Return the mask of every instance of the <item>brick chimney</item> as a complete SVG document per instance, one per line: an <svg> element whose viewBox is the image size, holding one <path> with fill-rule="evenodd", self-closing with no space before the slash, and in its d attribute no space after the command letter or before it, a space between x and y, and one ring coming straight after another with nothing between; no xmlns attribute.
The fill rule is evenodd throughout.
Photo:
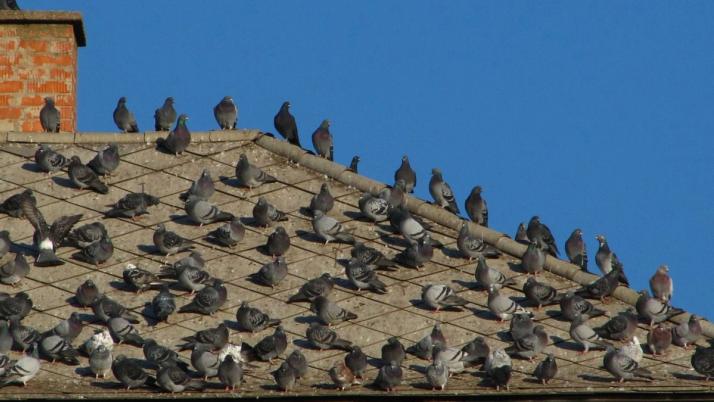
<svg viewBox="0 0 714 402"><path fill-rule="evenodd" d="M20 11L0 11L0 131L31 132L41 132L39 113L44 104L44 97L54 97L61 116L60 132L76 132L77 59L78 47L86 46L86 41L81 13L72 12Z"/></svg>

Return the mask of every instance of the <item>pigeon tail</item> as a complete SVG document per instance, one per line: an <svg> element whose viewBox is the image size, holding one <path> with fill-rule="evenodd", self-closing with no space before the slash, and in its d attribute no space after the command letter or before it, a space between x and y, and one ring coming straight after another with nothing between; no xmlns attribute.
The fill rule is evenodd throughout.
<svg viewBox="0 0 714 402"><path fill-rule="evenodd" d="M35 266L42 267L47 267L63 265L65 262L58 258L55 253L53 249L41 249L35 261Z"/></svg>
<svg viewBox="0 0 714 402"><path fill-rule="evenodd" d="M90 188L91 188L99 193L104 194L108 194L109 190L108 186L97 179L89 183Z"/></svg>
<svg viewBox="0 0 714 402"><path fill-rule="evenodd" d="M352 342L346 340L340 339L336 339L331 345L335 347L341 349L345 351L351 351L352 343Z"/></svg>

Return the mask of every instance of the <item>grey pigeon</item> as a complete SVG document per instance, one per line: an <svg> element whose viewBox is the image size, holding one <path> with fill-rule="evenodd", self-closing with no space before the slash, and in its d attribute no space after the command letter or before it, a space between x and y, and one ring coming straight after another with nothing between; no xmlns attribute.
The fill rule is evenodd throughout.
<svg viewBox="0 0 714 402"><path fill-rule="evenodd" d="M191 354L191 364L200 376L206 380L210 377L215 377L218 373L218 368L220 365L220 361L217 354L213 353L208 345L200 344L196 344Z"/></svg>
<svg viewBox="0 0 714 402"><path fill-rule="evenodd" d="M332 161L334 160L334 151L333 138L329 130L330 124L329 120L325 119L316 130L312 133L312 143L317 155Z"/></svg>
<svg viewBox="0 0 714 402"><path fill-rule="evenodd" d="M27 189L20 193L13 194L0 204L0 213L3 213L15 218L24 218L24 213L21 207L21 201L26 200L24 201L34 204L36 207L36 200L31 189Z"/></svg>
<svg viewBox="0 0 714 402"><path fill-rule="evenodd" d="M155 110L154 116L155 122L155 131L169 131L171 126L177 118L177 114L173 106L174 105L174 101L173 97L167 97L164 102L161 108Z"/></svg>
<svg viewBox="0 0 714 402"><path fill-rule="evenodd" d="M282 256L286 253L289 248L291 243L290 238L283 226L278 226L273 233L269 235L266 243L266 247L268 254L274 257L278 257Z"/></svg>
<svg viewBox="0 0 714 402"><path fill-rule="evenodd" d="M621 341L627 341L632 338L637 328L638 318L633 309L630 307L626 310L621 312L601 326L594 328L595 332L600 336L606 339Z"/></svg>
<svg viewBox="0 0 714 402"><path fill-rule="evenodd" d="M488 355L483 369L499 391L502 386L508 389L508 384L511 378L512 370L512 364L509 355L502 349L495 349Z"/></svg>
<svg viewBox="0 0 714 402"><path fill-rule="evenodd" d="M15 318L9 319L9 330L14 342L14 348L18 349L24 353L32 346L32 344L40 341L41 335L37 330L29 326L25 326L20 323L19 319Z"/></svg>
<svg viewBox="0 0 714 402"><path fill-rule="evenodd" d="M527 299L532 303L536 305L539 310L544 305L548 305L560 303L562 296L558 294L555 288L545 283L539 282L534 278L536 277L529 276L523 286L523 291Z"/></svg>
<svg viewBox="0 0 714 402"><path fill-rule="evenodd" d="M489 267L483 255L478 256L474 275L475 275L476 282L481 288L488 289L491 285L495 288L500 288L509 285L515 285L515 280L512 278L508 278L502 273L494 268Z"/></svg>
<svg viewBox="0 0 714 402"><path fill-rule="evenodd" d="M482 191L481 186L475 186L465 201L465 208L468 216L473 222L488 228L488 209L486 201L481 195Z"/></svg>
<svg viewBox="0 0 714 402"><path fill-rule="evenodd" d="M12 242L9 236L9 232L7 230L3 230L1 231L0 232L0 258L4 257L8 252L9 251L12 244Z"/></svg>
<svg viewBox="0 0 714 402"><path fill-rule="evenodd" d="M368 246L356 240L350 253L352 258L361 263L375 268L376 269L386 269L390 270L397 267L396 263L386 257L383 253L376 249Z"/></svg>
<svg viewBox="0 0 714 402"><path fill-rule="evenodd" d="M486 243L483 239L472 234L468 224L465 220L461 226L457 240L457 248L469 261L480 256L483 256L491 258L498 258L502 253L496 248Z"/></svg>
<svg viewBox="0 0 714 402"><path fill-rule="evenodd" d="M618 280L625 285L629 287L629 282L624 273L624 268L616 254L612 252L604 235L597 235L596 238L599 243L599 248L595 257L596 263L603 275L607 274L616 268L619 270Z"/></svg>
<svg viewBox="0 0 714 402"><path fill-rule="evenodd" d="M124 355L121 354L116 356L112 365L112 372L115 378L122 383L127 390L140 387L147 383L151 384L155 383L155 379L149 376L141 366L137 360L128 358Z"/></svg>
<svg viewBox="0 0 714 402"><path fill-rule="evenodd" d="M385 199L388 203L390 207L395 208L406 208L407 196L406 184L404 180L397 180L395 184L390 188L385 188L381 190L378 194L379 197Z"/></svg>
<svg viewBox="0 0 714 402"><path fill-rule="evenodd" d="M320 210L315 210L313 215L312 224L313 229L318 236L327 244L331 241L336 241L350 244L354 243L355 239L341 223L334 218L326 215Z"/></svg>
<svg viewBox="0 0 714 402"><path fill-rule="evenodd" d="M287 362L283 362L280 367L276 370L272 372L274 378L278 389L284 392L290 391L294 387L296 380L296 375L294 370Z"/></svg>
<svg viewBox="0 0 714 402"><path fill-rule="evenodd" d="M333 382L336 388L342 391L351 386L355 381L356 375L350 369L345 362L338 362L329 370L328 374Z"/></svg>
<svg viewBox="0 0 714 402"><path fill-rule="evenodd" d="M236 128L238 116L238 109L231 96L225 96L213 109L215 118L219 126L223 130L232 130Z"/></svg>
<svg viewBox="0 0 714 402"><path fill-rule="evenodd" d="M252 280L259 284L266 286L274 287L280 284L280 282L288 275L288 267L284 257L281 256L270 262L264 265L255 273L250 276Z"/></svg>
<svg viewBox="0 0 714 402"><path fill-rule="evenodd" d="M551 255L557 257L559 253L556 243L551 231L545 224L541 223L539 216L533 216L529 222L526 231L528 238L532 241L537 242L541 249Z"/></svg>
<svg viewBox="0 0 714 402"><path fill-rule="evenodd" d="M77 289L75 293L75 300L80 306L85 307L89 307L101 298L102 295L95 283L90 279L88 279L80 285Z"/></svg>
<svg viewBox="0 0 714 402"><path fill-rule="evenodd" d="M447 346L445 337L441 329L441 325L437 321L430 333L413 345L407 348L406 352L414 355L422 359L427 360L432 357L432 348L437 345L445 349Z"/></svg>
<svg viewBox="0 0 714 402"><path fill-rule="evenodd" d="M588 272L588 258L586 245L583 238L581 229L577 228L571 233L570 237L566 240L565 247L565 251L570 262L580 267L584 272Z"/></svg>
<svg viewBox="0 0 714 402"><path fill-rule="evenodd" d="M395 362L390 362L381 367L375 380L374 385L388 392L394 391L396 387L400 385L402 381L403 372L400 366Z"/></svg>
<svg viewBox="0 0 714 402"><path fill-rule="evenodd" d="M187 256L176 261L172 264L163 266L159 275L160 278L167 278L178 279L179 275L187 268L193 268L191 269L202 270L205 266L205 261L200 252L194 250Z"/></svg>
<svg viewBox="0 0 714 402"><path fill-rule="evenodd" d="M672 339L674 344L688 349L691 344L693 344L702 337L703 330L698 316L692 314L688 321L682 323L672 328Z"/></svg>
<svg viewBox="0 0 714 402"><path fill-rule="evenodd" d="M705 376L705 381L708 381L710 377L714 377L714 348L710 347L706 347L697 346L695 352L693 353L690 361L693 368L696 372Z"/></svg>
<svg viewBox="0 0 714 402"><path fill-rule="evenodd" d="M163 366L157 371L156 378L157 384L164 390L172 393L181 392L188 390L202 391L205 387L205 383L203 381L196 379L191 379L185 371L178 367L174 366Z"/></svg>
<svg viewBox="0 0 714 402"><path fill-rule="evenodd" d="M356 287L358 291L365 289L370 290L376 293L387 293L386 285L379 279L378 275L374 269L356 259L352 258L348 263L345 269L347 277L351 284Z"/></svg>
<svg viewBox="0 0 714 402"><path fill-rule="evenodd" d="M521 222L518 227L515 235L514 238L515 241L522 244L528 244L530 241L528 237L525 225Z"/></svg>
<svg viewBox="0 0 714 402"><path fill-rule="evenodd" d="M357 315L341 307L324 296L319 296L312 300L310 308L311 311L316 314L317 318L323 323L328 326L334 324L344 321L353 320L359 317Z"/></svg>
<svg viewBox="0 0 714 402"><path fill-rule="evenodd" d="M459 214L460 211L453 192L449 184L443 180L443 176L441 170L433 167L432 172L432 176L429 183L429 191L436 204L455 214Z"/></svg>
<svg viewBox="0 0 714 402"><path fill-rule="evenodd" d="M0 321L0 354L7 355L10 350L12 349L14 342L13 338L9 330L9 323L5 321Z"/></svg>
<svg viewBox="0 0 714 402"><path fill-rule="evenodd" d="M16 253L15 258L0 266L0 282L7 285L15 286L29 273L30 267L22 253Z"/></svg>
<svg viewBox="0 0 714 402"><path fill-rule="evenodd" d="M558 368L556 359L553 354L549 353L544 360L539 363L536 367L532 375L537 378L539 382L545 385L552 379L557 375Z"/></svg>
<svg viewBox="0 0 714 402"><path fill-rule="evenodd" d="M653 296L665 303L669 303L671 299L673 291L673 284L672 279L669 275L669 267L666 265L660 265L654 275L650 279L649 283Z"/></svg>
<svg viewBox="0 0 714 402"><path fill-rule="evenodd" d="M461 350L470 362L484 361L489 355L490 353L490 347L482 336L478 336L463 346Z"/></svg>
<svg viewBox="0 0 714 402"><path fill-rule="evenodd" d="M248 161L247 157L244 153L239 155L239 160L236 166L236 175L239 186L251 189L267 183L273 183L277 181L276 178L266 173L258 167L253 165Z"/></svg>
<svg viewBox="0 0 714 402"><path fill-rule="evenodd" d="M416 172L412 169L407 155L404 155L401 160L401 165L395 172L394 176L395 184L400 180L403 180L405 185L405 191L409 193L413 193L416 185Z"/></svg>
<svg viewBox="0 0 714 402"><path fill-rule="evenodd" d="M69 165L70 160L63 155L55 151L48 145L44 144L40 144L34 155L35 162L42 172L53 173Z"/></svg>
<svg viewBox="0 0 714 402"><path fill-rule="evenodd" d="M604 357L603 364L606 370L612 374L619 382L636 378L643 378L651 380L654 380L654 378L649 370L639 367L638 363L625 354L622 350L611 348L610 347Z"/></svg>
<svg viewBox="0 0 714 402"><path fill-rule="evenodd" d="M396 362L397 365L400 365L406 357L406 350L402 344L397 337L391 337L386 341L388 342L381 347L381 359L383 364L387 365L391 362Z"/></svg>
<svg viewBox="0 0 714 402"><path fill-rule="evenodd" d="M533 333L530 334L514 341L514 344L506 348L505 351L510 355L514 355L526 359L531 360L543 351L548 342L548 336L543 325L536 325L533 330Z"/></svg>
<svg viewBox="0 0 714 402"><path fill-rule="evenodd" d="M172 231L168 231L163 224L158 224L153 236L153 241L155 245L160 253L167 256L173 254L193 248L193 242L180 236Z"/></svg>
<svg viewBox="0 0 714 402"><path fill-rule="evenodd" d="M398 231L405 239L411 243L416 242L429 233L421 222L413 217L406 209L401 209L401 214L397 214ZM398 210L396 207L395 212Z"/></svg>
<svg viewBox="0 0 714 402"><path fill-rule="evenodd" d="M306 337L310 344L319 350L336 349L341 349L349 352L352 342L339 338L335 332L328 327L316 322L312 322L306 331Z"/></svg>
<svg viewBox="0 0 714 402"><path fill-rule="evenodd" d="M200 344L209 345L214 350L222 349L228 342L229 338L229 331L227 327L223 322L217 326L218 327L205 329L197 331L194 335L182 338L185 343L178 346L180 350L184 350L193 349L196 344Z"/></svg>
<svg viewBox="0 0 714 402"><path fill-rule="evenodd" d="M107 295L103 295L91 305L94 314L96 318L106 323L108 323L111 318L123 318L128 321L135 324L139 322L136 316L119 303L111 299Z"/></svg>
<svg viewBox="0 0 714 402"><path fill-rule="evenodd" d="M610 296L615 290L619 284L619 279L621 276L622 272L619 267L615 267L612 271L580 289L576 290L576 294L586 297L597 299L604 301L605 298Z"/></svg>
<svg viewBox="0 0 714 402"><path fill-rule="evenodd" d="M344 362L346 366L354 375L356 377L361 379L364 378L364 374L368 367L367 357L365 353L363 352L359 346L354 345L349 348L348 352L344 358Z"/></svg>
<svg viewBox="0 0 714 402"><path fill-rule="evenodd" d="M16 383L22 383L25 387L29 381L35 377L39 371L41 363L38 357L39 353L38 346L36 343L31 346L29 355L25 355L19 358L12 366L7 369L5 374L0 379L0 387L3 387L9 384Z"/></svg>
<svg viewBox="0 0 714 402"><path fill-rule="evenodd" d="M672 343L672 333L671 328L661 323L656 326L657 327L652 328L648 334L647 343L651 353L654 355L661 355L665 353Z"/></svg>
<svg viewBox="0 0 714 402"><path fill-rule="evenodd" d="M489 311L501 321L509 320L515 313L525 313L531 315L533 315L517 303L508 297L500 294L499 290L492 286L488 290L488 301L487 303Z"/></svg>
<svg viewBox="0 0 714 402"><path fill-rule="evenodd" d="M265 199L262 195L258 200L252 211L255 224L258 226L266 227L271 226L273 222L285 221L289 220L285 212L279 210Z"/></svg>
<svg viewBox="0 0 714 402"><path fill-rule="evenodd" d="M544 268L546 255L536 241L531 240L525 252L522 257L521 264L522 268L526 273L536 275L542 272Z"/></svg>
<svg viewBox="0 0 714 402"><path fill-rule="evenodd" d="M112 174L117 169L120 162L120 156L118 146L115 144L109 144L106 148L99 150L95 156L87 165L91 169L98 175L106 176Z"/></svg>
<svg viewBox="0 0 714 402"><path fill-rule="evenodd" d="M60 112L55 106L55 102L54 98L50 97L45 97L44 99L45 103L43 107L40 111L40 115L39 116L41 125L44 132L58 133L60 130Z"/></svg>
<svg viewBox="0 0 714 402"><path fill-rule="evenodd" d="M442 360L436 360L426 368L426 379L429 384L432 388L432 390L439 389L442 391L445 389L449 376L449 370Z"/></svg>
<svg viewBox="0 0 714 402"><path fill-rule="evenodd" d="M376 197L369 193L364 193L358 201L358 205L363 216L374 222L381 222L388 219L388 214L387 214L389 206L387 199Z"/></svg>
<svg viewBox="0 0 714 402"><path fill-rule="evenodd" d="M0 319L9 320L14 318L21 320L29 314L33 306L32 298L25 292L19 292L11 297L7 297L4 299L0 300Z"/></svg>
<svg viewBox="0 0 714 402"><path fill-rule="evenodd" d="M113 256L114 249L112 241L108 237L104 237L97 242L90 244L72 255L73 259L97 266L109 260Z"/></svg>
<svg viewBox="0 0 714 402"><path fill-rule="evenodd" d="M78 337L82 330L84 326L84 324L80 317L79 313L73 311L68 318L59 322L55 327L45 333L44 335L49 335L53 334L61 337L67 341L67 342L71 343Z"/></svg>
<svg viewBox="0 0 714 402"><path fill-rule="evenodd" d="M579 314L585 316L594 317L606 314L607 313L603 310L595 308L591 303L580 296L575 294L573 291L567 291L560 301L560 308L562 316L569 321L574 321L575 316Z"/></svg>
<svg viewBox="0 0 714 402"><path fill-rule="evenodd" d="M242 224L239 218L236 217L230 222L223 225L209 233L209 238L224 247L233 247L239 243L245 237L245 228Z"/></svg>
<svg viewBox="0 0 714 402"><path fill-rule="evenodd" d="M89 360L89 366L91 371L95 374L95 378L100 378L98 377L106 378L106 373L110 371L112 367L113 360L112 351L103 345L99 345L90 355Z"/></svg>
<svg viewBox="0 0 714 402"><path fill-rule="evenodd" d="M197 291L200 291L213 283L213 279L208 272L192 267L188 266L179 272L177 279L177 284L183 289L188 291L192 294Z"/></svg>
<svg viewBox="0 0 714 402"><path fill-rule="evenodd" d="M125 133L129 132L134 133L139 131L135 116L132 112L130 112L126 106L126 97L121 97L118 101L117 105L113 113L113 118L115 123L120 130Z"/></svg>
<svg viewBox="0 0 714 402"><path fill-rule="evenodd" d="M282 326L278 325L275 330L274 333L265 337L254 346L252 347L244 343L242 347L246 349L245 353L249 361L255 360L266 361L271 361L285 352L288 343L287 336Z"/></svg>
<svg viewBox="0 0 714 402"><path fill-rule="evenodd" d="M170 292L167 284L163 284L160 289L160 290L152 300L151 305L154 316L158 321L164 321L168 322L168 318L176 309L175 296Z"/></svg>
<svg viewBox="0 0 714 402"><path fill-rule="evenodd" d="M142 349L144 356L149 363L156 367L169 366L178 366L184 369L188 369L188 365L184 362L180 361L178 353L164 346L160 345L153 339L146 339L143 343Z"/></svg>
<svg viewBox="0 0 714 402"><path fill-rule="evenodd" d="M290 113L289 109L292 104L288 101L284 101L281 106L280 109L274 118L274 127L288 142L301 148L301 146L298 134L298 130L294 116Z"/></svg>
<svg viewBox="0 0 714 402"><path fill-rule="evenodd" d="M428 284L423 286L422 285L421 301L429 308L438 311L441 309L458 309L470 303L469 301L457 295L455 291L447 285L441 284Z"/></svg>
<svg viewBox="0 0 714 402"><path fill-rule="evenodd" d="M199 178L194 181L188 191L184 193L182 193L179 197L181 200L186 201L192 196L199 199L207 200L213 195L215 191L215 187L209 170L204 168Z"/></svg>
<svg viewBox="0 0 714 402"><path fill-rule="evenodd" d="M191 135L187 125L187 120L190 118L185 114L181 114L178 118L176 125L172 131L170 131L166 138L157 138L157 145L169 153L176 155L182 154L187 149L191 142Z"/></svg>
<svg viewBox="0 0 714 402"><path fill-rule="evenodd" d="M288 357L286 361L293 369L295 373L297 379L303 378L306 376L308 369L308 363L304 355L299 349L295 349Z"/></svg>
<svg viewBox="0 0 714 402"><path fill-rule="evenodd" d="M225 391L235 391L236 387L240 385L243 379L243 369L240 363L235 361L232 355L228 354L220 364L218 368L218 377L221 384L225 386Z"/></svg>
<svg viewBox="0 0 714 402"><path fill-rule="evenodd" d="M404 266L418 269L431 260L434 252L433 249L432 240L430 234L426 233L425 236L415 243L410 244L405 250L395 256L394 261Z"/></svg>
<svg viewBox="0 0 714 402"><path fill-rule="evenodd" d="M160 202L159 198L146 193L141 192L139 193L129 193L116 202L106 214L107 217L111 217L136 219L142 215L148 214L148 207L158 205Z"/></svg>
<svg viewBox="0 0 714 402"><path fill-rule="evenodd" d="M320 191L312 197L309 207L310 211L313 212L318 210L326 214L333 208L334 204L334 198L330 192L330 189L328 183L323 183L320 188Z"/></svg>
<svg viewBox="0 0 714 402"><path fill-rule="evenodd" d="M517 341L525 337L531 335L534 331L535 325L529 313L514 313L509 326L509 333L513 341Z"/></svg>
<svg viewBox="0 0 714 402"><path fill-rule="evenodd" d="M67 235L67 242L74 247L83 248L88 246L93 243L97 242L103 238L108 236L108 233L104 225L100 222L93 222L74 229Z"/></svg>
<svg viewBox="0 0 714 402"><path fill-rule="evenodd" d="M74 366L79 364L79 360L77 359L78 353L67 340L58 335L48 334L41 339L39 346L40 354L53 362L58 360L68 365Z"/></svg>
<svg viewBox="0 0 714 402"><path fill-rule="evenodd" d="M586 354L591 349L599 348L604 349L609 346L613 346L610 343L602 339L586 322L588 316L576 315L570 326L569 332L572 339L584 348L581 354Z"/></svg>
<svg viewBox="0 0 714 402"><path fill-rule="evenodd" d="M296 294L287 299L289 303L304 301L310 302L315 298L319 296L328 297L334 287L334 283L329 273L323 273L321 276L311 279L302 285Z"/></svg>
<svg viewBox="0 0 714 402"><path fill-rule="evenodd" d="M250 307L247 301L243 301L238 309L236 313L236 320L242 329L253 333L261 331L269 327L276 326L282 322L278 319L273 319L257 308Z"/></svg>
<svg viewBox="0 0 714 402"><path fill-rule="evenodd" d="M200 226L217 222L232 221L235 217L233 214L220 210L216 205L203 199L192 196L191 195L185 203L184 209L188 216L192 221Z"/></svg>
<svg viewBox="0 0 714 402"><path fill-rule="evenodd" d="M69 178L76 187L80 189L86 189L88 188L100 194L106 194L110 191L107 185L100 181L98 177L94 171L82 163L78 156L72 156L70 162L68 170Z"/></svg>
<svg viewBox="0 0 714 402"><path fill-rule="evenodd" d="M139 334L137 329L127 320L121 317L113 317L106 323L115 342L120 344L125 343L141 347L144 343L144 339Z"/></svg>
<svg viewBox="0 0 714 402"><path fill-rule="evenodd" d="M24 193L19 201L24 217L29 221L35 230L33 237L33 242L38 252L35 262L35 266L53 266L65 264L54 253L75 224L82 218L82 214L67 216L61 216L54 221L51 226L47 224L41 212L37 208L34 199L28 194Z"/></svg>
<svg viewBox="0 0 714 402"><path fill-rule="evenodd" d="M352 159L349 166L347 170L348 170L356 174L358 174L358 165L361 159L360 160L360 156L356 155L355 155Z"/></svg>
<svg viewBox="0 0 714 402"><path fill-rule="evenodd" d="M223 281L219 279L214 279L212 286L207 286L198 292L190 303L178 309L180 313L195 313L211 315L217 311L225 302L227 298L227 290L223 285Z"/></svg>
<svg viewBox="0 0 714 402"><path fill-rule="evenodd" d="M135 264L128 263L122 274L125 284L132 288L135 292L139 293L152 288L157 289L166 283L159 279L157 275L145 269L137 267Z"/></svg>

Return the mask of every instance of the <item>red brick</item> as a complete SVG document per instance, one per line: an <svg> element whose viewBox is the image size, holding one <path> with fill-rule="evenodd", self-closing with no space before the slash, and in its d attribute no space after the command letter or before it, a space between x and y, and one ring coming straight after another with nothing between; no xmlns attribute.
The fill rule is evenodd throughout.
<svg viewBox="0 0 714 402"><path fill-rule="evenodd" d="M76 44L74 40L70 41L66 40L59 41L55 40L51 40L49 43L49 51L56 53L73 53L76 48Z"/></svg>
<svg viewBox="0 0 714 402"><path fill-rule="evenodd" d="M22 110L21 108L13 107L0 107L0 119L17 119L20 117Z"/></svg>
<svg viewBox="0 0 714 402"><path fill-rule="evenodd" d="M38 65L39 64L44 64L67 65L74 65L74 60L71 56L65 55L59 55L55 56L51 55L35 55L32 60L34 64Z"/></svg>
<svg viewBox="0 0 714 402"><path fill-rule="evenodd" d="M23 83L20 81L3 81L5 82L0 82L0 93L6 93L19 92L23 87Z"/></svg>
<svg viewBox="0 0 714 402"><path fill-rule="evenodd" d="M0 40L0 50L10 51L11 50L15 50L17 43L17 41L12 39L2 39L4 40Z"/></svg>
<svg viewBox="0 0 714 402"><path fill-rule="evenodd" d="M76 102L75 100L75 96L72 94L65 94L63 95L58 95L54 96L56 106L60 107L61 106L67 106L72 108L72 111Z"/></svg>
<svg viewBox="0 0 714 402"><path fill-rule="evenodd" d="M13 69L11 66L1 65L0 66L0 78L4 80L5 80L12 77L13 73Z"/></svg>
<svg viewBox="0 0 714 402"><path fill-rule="evenodd" d="M39 120L39 116L38 114L37 118L30 120L26 120L22 122L21 131L24 132L42 132L43 130L41 124Z"/></svg>
<svg viewBox="0 0 714 402"><path fill-rule="evenodd" d="M50 78L56 80L65 80L70 79L74 77L74 71L71 69L52 68L51 70L50 68Z"/></svg>
<svg viewBox="0 0 714 402"><path fill-rule="evenodd" d="M10 95L0 95L0 106L9 106L11 97Z"/></svg>
<svg viewBox="0 0 714 402"><path fill-rule="evenodd" d="M22 56L14 52L8 55L0 55L0 65L8 65L10 66L18 64L22 57Z"/></svg>
<svg viewBox="0 0 714 402"><path fill-rule="evenodd" d="M29 49L36 52L43 52L47 50L48 46L47 41L39 40L21 39L19 45L20 49Z"/></svg>
<svg viewBox="0 0 714 402"><path fill-rule="evenodd" d="M36 96L28 96L22 97L21 101L21 105L24 106L42 106L44 103L44 98L38 95Z"/></svg>
<svg viewBox="0 0 714 402"><path fill-rule="evenodd" d="M62 93L66 93L70 91L66 82L58 81L34 82L30 81L32 82L28 82L27 91L31 93Z"/></svg>

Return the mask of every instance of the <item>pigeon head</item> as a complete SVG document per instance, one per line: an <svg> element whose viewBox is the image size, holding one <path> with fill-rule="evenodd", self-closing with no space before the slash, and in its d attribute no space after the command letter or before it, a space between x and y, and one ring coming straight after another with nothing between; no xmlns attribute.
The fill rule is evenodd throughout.
<svg viewBox="0 0 714 402"><path fill-rule="evenodd" d="M407 155L403 155L401 159L403 163L408 164L409 164L409 160Z"/></svg>
<svg viewBox="0 0 714 402"><path fill-rule="evenodd" d="M668 266L663 264L663 265L660 266L657 271L659 272L657 273L667 273L669 272L669 268Z"/></svg>
<svg viewBox="0 0 714 402"><path fill-rule="evenodd" d="M159 223L156 227L156 231L161 232L166 231L165 225L163 223Z"/></svg>
<svg viewBox="0 0 714 402"><path fill-rule="evenodd" d="M177 125L185 125L187 121L188 119L189 121L189 116L185 114L181 114L178 118Z"/></svg>
<svg viewBox="0 0 714 402"><path fill-rule="evenodd" d="M576 228L573 232L573 235L577 237L581 237L582 235L582 230L580 228Z"/></svg>
<svg viewBox="0 0 714 402"><path fill-rule="evenodd" d="M320 191L324 193L324 192L329 193L330 189L328 183L322 183L320 190Z"/></svg>
<svg viewBox="0 0 714 402"><path fill-rule="evenodd" d="M604 235L597 234L595 238L600 244L601 245L603 244L607 241Z"/></svg>
<svg viewBox="0 0 714 402"><path fill-rule="evenodd" d="M262 196L260 196L258 200L257 204L263 206L267 204L267 200ZM245 155L241 155L242 158Z"/></svg>
<svg viewBox="0 0 714 402"><path fill-rule="evenodd" d="M317 209L313 211L313 215L314 219L318 219L324 216L325 215L323 211L318 209Z"/></svg>
<svg viewBox="0 0 714 402"><path fill-rule="evenodd" d="M50 106L54 106L55 105L55 101L53 97L45 97L44 100L46 104L46 105Z"/></svg>
<svg viewBox="0 0 714 402"><path fill-rule="evenodd" d="M331 275L328 273L323 273L321 276L322 278L327 279L331 279Z"/></svg>
<svg viewBox="0 0 714 402"><path fill-rule="evenodd" d="M282 226L278 226L277 228L276 226L275 232L281 234L286 234L286 230Z"/></svg>
<svg viewBox="0 0 714 402"><path fill-rule="evenodd" d="M78 312L72 312L69 318L71 321L80 322L81 320L80 316Z"/></svg>
<svg viewBox="0 0 714 402"><path fill-rule="evenodd" d="M90 279L87 279L84 283L84 285L82 286L89 288L96 288L96 286L94 282Z"/></svg>
<svg viewBox="0 0 714 402"><path fill-rule="evenodd" d="M227 354L224 359L224 361L228 362L229 363L233 363L234 361L233 356L231 354Z"/></svg>
<svg viewBox="0 0 714 402"><path fill-rule="evenodd" d="M439 176L443 175L442 174L441 170L437 168L433 168L431 172L432 172L432 175L441 177Z"/></svg>
<svg viewBox="0 0 714 402"><path fill-rule="evenodd" d="M356 163L360 162L361 159L359 155L355 155L352 159L352 163Z"/></svg>
<svg viewBox="0 0 714 402"><path fill-rule="evenodd" d="M390 337L387 342L391 345L394 345L399 343L399 341L397 337Z"/></svg>
<svg viewBox="0 0 714 402"><path fill-rule="evenodd" d="M472 191L473 194L480 194L482 191L482 187L480 186L475 186Z"/></svg>
<svg viewBox="0 0 714 402"><path fill-rule="evenodd" d="M72 164L80 164L82 163L79 157L75 155L70 158Z"/></svg>
<svg viewBox="0 0 714 402"><path fill-rule="evenodd" d="M539 216L535 215L537 216L533 216L529 222L529 226L530 225L540 224L540 220Z"/></svg>
<svg viewBox="0 0 714 402"><path fill-rule="evenodd" d="M322 129L329 129L331 123L330 120L326 119L324 119L321 124L320 127Z"/></svg>
<svg viewBox="0 0 714 402"><path fill-rule="evenodd" d="M534 285L538 282L537 281L534 276L529 276L526 281L526 284L529 285Z"/></svg>
<svg viewBox="0 0 714 402"><path fill-rule="evenodd" d="M207 169L203 169L201 176L202 178L206 178L210 179L211 178L210 171Z"/></svg>
<svg viewBox="0 0 714 402"><path fill-rule="evenodd" d="M168 105L167 106L175 104L174 103L174 98L172 97L167 97L165 100L164 105Z"/></svg>
<svg viewBox="0 0 714 402"><path fill-rule="evenodd" d="M290 108L291 104L289 101L284 101L282 104L281 109L288 110Z"/></svg>
<svg viewBox="0 0 714 402"><path fill-rule="evenodd" d="M221 103L233 103L233 98L230 96L224 96L221 101Z"/></svg>
<svg viewBox="0 0 714 402"><path fill-rule="evenodd" d="M122 96L123 97L120 97L118 101L118 105L122 105L126 103L126 98Z"/></svg>

